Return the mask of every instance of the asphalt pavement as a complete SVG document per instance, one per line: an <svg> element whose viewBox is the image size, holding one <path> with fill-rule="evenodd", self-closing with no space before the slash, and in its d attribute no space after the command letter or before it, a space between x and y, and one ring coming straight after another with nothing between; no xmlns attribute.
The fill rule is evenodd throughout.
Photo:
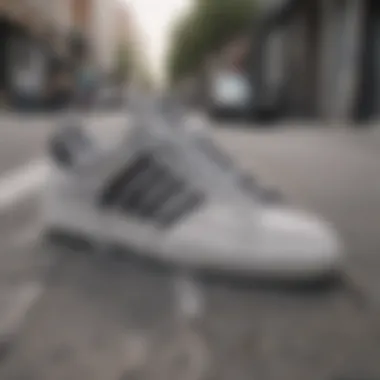
<svg viewBox="0 0 380 380"><path fill-rule="evenodd" d="M354 131L342 128L306 128L291 126L266 129L242 129L234 125L224 128L216 124L213 130L216 137L244 167L260 180L280 188L289 201L319 213L335 226L344 240L347 256L345 285L324 288L288 289L276 287L267 288L251 283L241 283L225 278L202 279L143 262L130 254L106 247L88 247L84 244L67 247L56 247L42 240L38 209L40 191L36 190L28 196L21 197L0 212L1 265L0 310L9 298L22 300L12 307L22 319L2 318L16 333L10 338L5 336L0 351L0 379L52 380L157 379L213 380L332 379L380 379L380 254L380 134L371 130ZM34 125L12 121L12 128L0 122L1 179L15 171L32 170L27 164L43 158L46 139L56 126L55 120L42 120ZM124 123L124 115L97 115L86 119L86 124L99 136L116 142L120 123Z"/></svg>

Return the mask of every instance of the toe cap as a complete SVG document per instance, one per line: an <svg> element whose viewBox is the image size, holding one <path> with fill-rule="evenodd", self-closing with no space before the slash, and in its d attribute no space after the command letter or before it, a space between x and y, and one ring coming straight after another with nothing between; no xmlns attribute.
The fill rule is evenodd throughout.
<svg viewBox="0 0 380 380"><path fill-rule="evenodd" d="M279 271L296 275L304 275L321 274L324 272L338 269L342 260L342 247L337 235L332 226L317 217L304 212L282 208L268 209L263 212L260 222L259 232L257 235L259 243L258 249L259 255L259 261L267 266L269 270Z"/></svg>

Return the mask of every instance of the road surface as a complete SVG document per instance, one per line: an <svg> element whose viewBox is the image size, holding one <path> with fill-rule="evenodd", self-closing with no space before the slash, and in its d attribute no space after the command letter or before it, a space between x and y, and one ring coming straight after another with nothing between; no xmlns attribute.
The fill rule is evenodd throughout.
<svg viewBox="0 0 380 380"><path fill-rule="evenodd" d="M348 257L346 270L350 285L348 290L336 289L302 290L264 289L256 285L235 283L227 279L200 279L147 264L126 255L100 247L94 251L85 247L70 250L54 248L42 243L39 237L38 202L40 190L36 184L28 196L24 194L8 207L3 207L0 221L2 288L3 294L12 294L10 289L21 289L20 304L30 305L13 338L5 341L0 352L0 379L69 379L73 380L178 379L200 380L255 379L380 379L380 253L380 134L367 131L358 133L340 128L335 130L292 127L264 130L223 129L216 126L214 135L247 169L267 183L280 187L291 202L319 213L334 224L344 239ZM0 127L1 176L5 178L15 171L30 170L30 164L43 158L43 146L54 125L51 121L31 126ZM104 117L86 121L92 129L101 134L110 122ZM118 126L106 135L117 136ZM20 179L15 186L27 186ZM121 120L114 116L115 126Z"/></svg>

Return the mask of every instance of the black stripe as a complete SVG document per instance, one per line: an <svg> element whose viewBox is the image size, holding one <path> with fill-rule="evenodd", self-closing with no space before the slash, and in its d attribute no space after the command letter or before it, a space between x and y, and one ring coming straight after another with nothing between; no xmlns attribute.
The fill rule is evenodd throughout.
<svg viewBox="0 0 380 380"><path fill-rule="evenodd" d="M117 205L125 212L131 212L137 216L146 217L153 217L154 209L171 197L179 191L183 185L162 166L154 159L152 159L149 167L132 181L129 182L128 186L124 186L123 192L118 200ZM152 191L157 188L162 189L156 198L150 202L151 209L142 208L143 205L148 203L147 199Z"/></svg>
<svg viewBox="0 0 380 380"><path fill-rule="evenodd" d="M123 211L129 213L139 216L140 212L139 212L141 200L142 200L143 196L141 189L138 188L128 193L122 200L120 206Z"/></svg>
<svg viewBox="0 0 380 380"><path fill-rule="evenodd" d="M141 204L145 197L146 191L159 180L163 177L164 173L163 169L159 166L153 161L148 169L136 177L134 181L130 182L128 186L124 187L123 192L119 199L118 204L123 211L127 211L135 213L139 213Z"/></svg>
<svg viewBox="0 0 380 380"><path fill-rule="evenodd" d="M160 214L159 221L162 226L166 228L169 227L180 220L186 215L196 210L202 203L204 197L200 194L196 192L192 192L187 194L184 198L181 199L180 203L174 205L174 207L169 207Z"/></svg>
<svg viewBox="0 0 380 380"><path fill-rule="evenodd" d="M101 196L101 204L127 214L133 215L139 218L154 222L163 227L167 227L174 223L174 222L193 210L201 203L203 199L201 195L193 191L189 190L185 182L181 180L171 173L167 167L160 164L152 155L144 154L136 159L116 176L105 189Z"/></svg>
<svg viewBox="0 0 380 380"><path fill-rule="evenodd" d="M186 187L185 183L181 181L176 179L167 173L165 178L158 184L145 194L145 198L141 206L141 213L144 217L149 218L156 219L159 214L161 210L172 198L185 191Z"/></svg>
<svg viewBox="0 0 380 380"><path fill-rule="evenodd" d="M100 201L100 205L111 207L118 203L118 201L122 195L126 186L130 183L140 174L149 168L150 165L152 165L152 157L149 155L142 155L133 161L133 163L120 172L116 176L101 194Z"/></svg>
<svg viewBox="0 0 380 380"><path fill-rule="evenodd" d="M145 201L146 196L150 189L156 187L157 183L161 183L166 180L166 174L165 170L161 166L156 163L154 163L142 176L128 187L125 190L121 204L124 211L128 211L130 209L138 208L139 212L141 212L141 206Z"/></svg>

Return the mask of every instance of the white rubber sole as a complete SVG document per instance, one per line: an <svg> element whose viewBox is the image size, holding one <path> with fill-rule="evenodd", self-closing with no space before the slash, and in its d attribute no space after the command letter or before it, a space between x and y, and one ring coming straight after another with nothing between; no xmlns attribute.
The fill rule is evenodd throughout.
<svg viewBox="0 0 380 380"><path fill-rule="evenodd" d="M44 210L44 223L46 231L56 231L65 232L69 235L79 236L94 246L108 244L119 246L151 259L165 262L194 270L219 271L236 275L249 276L254 276L262 278L285 279L304 281L325 276L336 271L340 263L332 262L321 263L320 265L288 265L272 263L266 264L260 263L253 260L248 264L240 260L236 260L236 250L231 246L230 252L225 248L221 247L221 252L217 252L215 248L211 249L207 244L198 242L174 240L164 232L141 223L123 218L111 213L107 215L99 210L72 201L50 202Z"/></svg>

